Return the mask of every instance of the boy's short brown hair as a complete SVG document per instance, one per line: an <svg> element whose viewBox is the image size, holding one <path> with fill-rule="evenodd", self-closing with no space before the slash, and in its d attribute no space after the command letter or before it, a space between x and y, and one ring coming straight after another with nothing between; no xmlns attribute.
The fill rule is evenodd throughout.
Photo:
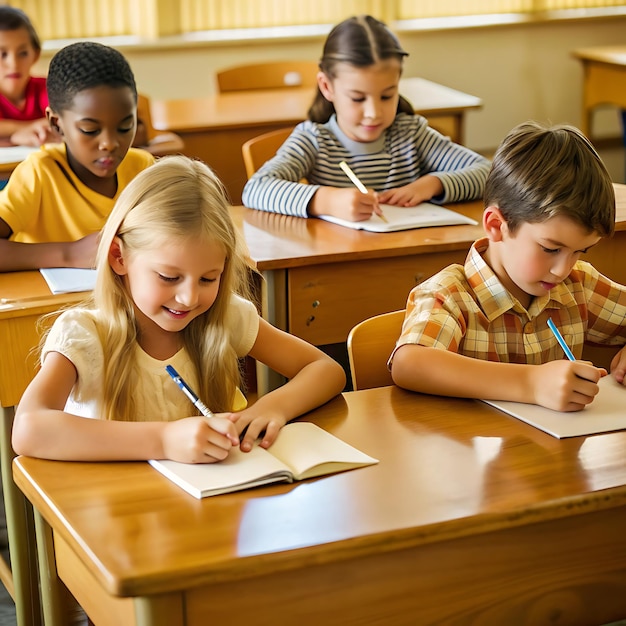
<svg viewBox="0 0 626 626"><path fill-rule="evenodd" d="M602 236L612 236L615 226L615 194L610 176L598 154L590 142L577 128L566 125L545 126L533 121L529 121L516 126L503 140L494 157L486 183L484 197L485 207L497 206L507 222L510 232L514 233L523 222L539 223L557 215L568 217L585 228Z"/></svg>

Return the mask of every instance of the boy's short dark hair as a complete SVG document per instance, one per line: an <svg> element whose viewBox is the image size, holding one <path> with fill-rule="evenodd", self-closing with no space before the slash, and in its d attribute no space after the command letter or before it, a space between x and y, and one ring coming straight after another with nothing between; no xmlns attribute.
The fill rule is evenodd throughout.
<svg viewBox="0 0 626 626"><path fill-rule="evenodd" d="M77 42L61 49L52 58L49 67L47 79L47 89L50 106L53 111L58 114L71 107L76 94L84 90L101 86L120 87L128 86L132 91L136 102L137 96L137 90L133 73L128 62L120 52L108 46L94 42Z"/></svg>
<svg viewBox="0 0 626 626"><path fill-rule="evenodd" d="M29 17L21 10L17 8L4 5L0 7L0 31L14 31L23 28L28 32L32 46L37 53L41 52L41 44L40 39Z"/></svg>
<svg viewBox="0 0 626 626"><path fill-rule="evenodd" d="M513 234L523 222L539 223L557 215L568 217L585 228L602 236L612 235L615 227L615 197L610 175L598 154L588 139L577 128L566 125L547 126L531 121L516 126L503 140L494 157L486 183L484 195L485 207L497 205Z"/></svg>

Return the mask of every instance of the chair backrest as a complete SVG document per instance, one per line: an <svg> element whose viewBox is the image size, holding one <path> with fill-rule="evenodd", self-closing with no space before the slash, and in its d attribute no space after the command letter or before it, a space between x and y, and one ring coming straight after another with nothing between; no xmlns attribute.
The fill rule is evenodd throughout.
<svg viewBox="0 0 626 626"><path fill-rule="evenodd" d="M371 317L359 323L350 331L347 341L347 347L353 386L355 390L372 388L389 385L393 383L390 372L387 367L387 362L400 335L405 313L404 309Z"/></svg>
<svg viewBox="0 0 626 626"><path fill-rule="evenodd" d="M249 178L268 160L273 157L278 149L291 133L294 128L290 128L280 129L262 134L247 141L242 146L242 154L245 166L247 177Z"/></svg>
<svg viewBox="0 0 626 626"><path fill-rule="evenodd" d="M246 90L303 87L314 87L317 83L317 74L319 70L317 62L313 61L280 61L238 66L221 70L216 73L217 87L220 92L242 91Z"/></svg>
<svg viewBox="0 0 626 626"><path fill-rule="evenodd" d="M150 100L146 95L138 94L137 101L137 113L138 127L133 146L142 148L150 152L156 157L182 153L184 149L184 141L180 136L172 132L166 131L159 131L154 128L151 115Z"/></svg>
<svg viewBox="0 0 626 626"><path fill-rule="evenodd" d="M138 94L137 99L137 117L145 127L145 131L147 136L148 141L153 139L157 132L153 125L151 114L150 103L149 99L146 95Z"/></svg>

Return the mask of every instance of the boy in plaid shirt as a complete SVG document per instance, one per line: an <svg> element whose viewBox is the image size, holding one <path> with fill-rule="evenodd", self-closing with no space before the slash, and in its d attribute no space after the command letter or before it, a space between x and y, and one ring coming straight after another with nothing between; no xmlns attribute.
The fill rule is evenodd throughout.
<svg viewBox="0 0 626 626"><path fill-rule="evenodd" d="M618 346L626 345L626 287L610 280L579 258L600 240L613 234L615 223L615 198L610 176L591 143L576 129L569 126L545 127L529 121L513 129L498 148L486 183L483 225L487 237L473 243L464 266L453 264L414 288L409 295L403 329L389 362L395 384L411 390L450 396L528 402L561 411L576 411L591 403L598 390L598 381L607 371L588 362L564 360L563 351L546 323L551 317L577 359L581 359L584 342ZM622 348L611 361L611 375L623 384L626 372L626 352Z"/></svg>

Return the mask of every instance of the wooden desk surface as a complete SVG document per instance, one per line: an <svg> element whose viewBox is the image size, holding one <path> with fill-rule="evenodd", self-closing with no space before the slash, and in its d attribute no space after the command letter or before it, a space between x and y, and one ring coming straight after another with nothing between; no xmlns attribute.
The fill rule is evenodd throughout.
<svg viewBox="0 0 626 626"><path fill-rule="evenodd" d="M598 46L573 50L572 55L580 60L597 62L626 67L626 46Z"/></svg>
<svg viewBox="0 0 626 626"><path fill-rule="evenodd" d="M252 126L281 124L285 126L303 121L312 102L315 91L310 88L295 88L291 89L261 90L220 93L209 96L189 99L151 100L152 125L157 129L177 132L196 131ZM418 112L424 115L443 114L480 108L483 102L479 98L424 79L418 77L401 79L401 93L406 96Z"/></svg>
<svg viewBox="0 0 626 626"><path fill-rule="evenodd" d="M260 271L281 268L291 268L323 263L391 257L402 255L423 254L444 250L467 249L469 243L483 235L482 225L460 225L449 227L436 227L401 231L390 233L374 233L346 228L318 219L306 219L269 213L238 206L231 209L234 221L243 232L251 257ZM454 205L453 209L477 220L481 219L483 206L481 201Z"/></svg>
<svg viewBox="0 0 626 626"><path fill-rule="evenodd" d="M574 50L571 55L581 61L583 70L582 117L580 127L583 133L593 139L592 127L593 123L593 115L596 108L608 105L620 109L626 109L626 46L601 46Z"/></svg>
<svg viewBox="0 0 626 626"><path fill-rule="evenodd" d="M626 432L558 440L477 401L420 395L389 387L344 394L308 416L311 420L381 461L378 465L290 485L276 485L196 501L145 463L67 463L20 457L14 463L14 480L54 530L59 572L74 584L70 588L87 611L97 595L94 583L113 596L143 596L161 593L160 602L187 588L187 599L173 602L198 618L185 624L232 618L259 624L316 624L322 610L327 612L331 624L358 623L548 623L552 611L576 616L568 624L605 623L617 617L616 598L625 598ZM362 622L353 611L371 616Z"/></svg>
<svg viewBox="0 0 626 626"><path fill-rule="evenodd" d="M66 305L82 300L86 294L82 293L52 295L39 271L30 272L0 272L0 344L2 348L2 357L0 361L0 406L7 407L16 405L36 369L37 356L33 349L39 344L39 334L38 321L41 316L55 311Z"/></svg>

